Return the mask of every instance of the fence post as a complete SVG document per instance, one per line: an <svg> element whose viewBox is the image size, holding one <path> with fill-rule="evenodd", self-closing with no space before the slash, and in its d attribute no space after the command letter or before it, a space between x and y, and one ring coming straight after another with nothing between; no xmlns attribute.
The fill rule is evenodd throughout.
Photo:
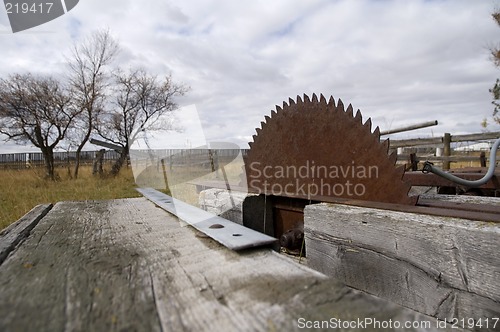
<svg viewBox="0 0 500 332"><path fill-rule="evenodd" d="M410 158L411 170L413 171L417 171L418 169L418 159L415 152L410 154Z"/></svg>
<svg viewBox="0 0 500 332"><path fill-rule="evenodd" d="M480 163L481 167L486 167L486 154L483 150L480 154Z"/></svg>
<svg viewBox="0 0 500 332"><path fill-rule="evenodd" d="M443 142L444 144L443 154L446 158L447 157L451 156L451 134L449 133L445 133L444 136ZM445 170L449 170L450 168L450 163L449 159L443 161L443 169Z"/></svg>
<svg viewBox="0 0 500 332"><path fill-rule="evenodd" d="M96 152L95 158L93 162L93 169L92 174L95 175L97 174L102 175L103 173L103 165L104 155L106 151L105 149L102 149Z"/></svg>

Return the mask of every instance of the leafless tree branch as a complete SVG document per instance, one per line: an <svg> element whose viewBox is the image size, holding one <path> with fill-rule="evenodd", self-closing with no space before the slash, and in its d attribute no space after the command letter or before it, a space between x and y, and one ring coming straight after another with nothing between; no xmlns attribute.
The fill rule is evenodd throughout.
<svg viewBox="0 0 500 332"><path fill-rule="evenodd" d="M77 140L76 159L73 177L77 178L80 162L80 152L88 141L103 107L109 85L108 75L104 69L110 64L119 51L119 44L114 40L109 31L105 30L95 32L87 39L80 44L74 46L71 57L68 61L70 70L70 85L74 102L81 111L81 115L77 122L78 131L74 131L73 136Z"/></svg>
<svg viewBox="0 0 500 332"><path fill-rule="evenodd" d="M20 143L30 142L35 146L39 148L44 156L47 178L55 179L53 156L54 148L64 139L75 118L79 115L80 110L74 107L70 95L60 82L50 77L35 77L30 74L21 75L17 74L5 79L0 79L0 132L7 136L7 139Z"/></svg>

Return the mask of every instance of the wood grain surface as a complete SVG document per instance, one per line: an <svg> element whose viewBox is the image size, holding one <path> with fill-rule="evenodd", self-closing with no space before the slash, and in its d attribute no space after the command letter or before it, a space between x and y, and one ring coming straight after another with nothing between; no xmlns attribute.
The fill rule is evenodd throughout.
<svg viewBox="0 0 500 332"><path fill-rule="evenodd" d="M175 218L142 198L108 201L64 202L56 204L40 221L21 245L15 248L0 266L0 331L290 331L299 330L299 320L309 321L352 320L369 318L381 321L430 321L429 317L347 287L335 280L310 269L269 249L255 249L236 252L228 249L190 227L183 225ZM471 277L468 287L476 287ZM343 329L356 331L358 327Z"/></svg>
<svg viewBox="0 0 500 332"><path fill-rule="evenodd" d="M488 319L500 317L500 225L463 219L431 216L334 204L308 205L305 210L305 236L309 266L348 285L440 319Z"/></svg>

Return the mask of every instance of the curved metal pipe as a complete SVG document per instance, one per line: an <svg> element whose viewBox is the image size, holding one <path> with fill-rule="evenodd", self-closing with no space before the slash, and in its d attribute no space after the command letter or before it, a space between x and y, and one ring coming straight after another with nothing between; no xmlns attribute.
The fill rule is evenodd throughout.
<svg viewBox="0 0 500 332"><path fill-rule="evenodd" d="M500 145L500 138L495 141L492 147L490 153L490 164L487 172L482 179L475 180L471 181L460 178L449 173L445 172L440 169L433 166L433 164L427 161L425 163L422 172L425 173L431 172L435 174L445 178L458 184L469 187L478 187L486 183L491 179L494 174L496 163L496 156L497 150Z"/></svg>

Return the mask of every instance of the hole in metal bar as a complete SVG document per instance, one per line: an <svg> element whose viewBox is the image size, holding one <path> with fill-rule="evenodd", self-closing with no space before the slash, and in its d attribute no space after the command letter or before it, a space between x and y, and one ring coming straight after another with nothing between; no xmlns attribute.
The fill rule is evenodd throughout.
<svg viewBox="0 0 500 332"><path fill-rule="evenodd" d="M217 229L224 228L224 226L220 224L214 224L208 227L211 229Z"/></svg>
<svg viewBox="0 0 500 332"><path fill-rule="evenodd" d="M233 236L237 237L242 236L242 234L236 233L231 236Z"/></svg>

